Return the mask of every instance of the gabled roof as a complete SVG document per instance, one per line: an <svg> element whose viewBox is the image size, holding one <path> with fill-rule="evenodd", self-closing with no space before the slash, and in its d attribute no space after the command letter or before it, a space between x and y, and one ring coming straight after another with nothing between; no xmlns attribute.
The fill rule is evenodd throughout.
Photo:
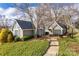
<svg viewBox="0 0 79 59"><path fill-rule="evenodd" d="M59 23L58 24L63 28L67 28L65 24Z"/></svg>
<svg viewBox="0 0 79 59"><path fill-rule="evenodd" d="M33 29L33 25L34 26L31 21L27 21L21 20L16 20L19 25L22 29Z"/></svg>
<svg viewBox="0 0 79 59"><path fill-rule="evenodd" d="M57 24L58 25L62 28L66 29L67 28L65 24L59 23L55 21L55 22L50 25L49 28L53 25L53 27Z"/></svg>

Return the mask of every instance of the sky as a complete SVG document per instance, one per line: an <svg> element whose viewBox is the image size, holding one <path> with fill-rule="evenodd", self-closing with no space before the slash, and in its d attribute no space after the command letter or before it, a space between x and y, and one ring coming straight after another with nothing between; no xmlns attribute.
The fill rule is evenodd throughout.
<svg viewBox="0 0 79 59"><path fill-rule="evenodd" d="M5 9L11 7L16 7L15 3L0 3L0 8L4 8ZM31 7L33 7L34 5L34 7L38 5L37 3L32 3L28 5ZM23 4L25 3L20 3L22 8L23 7L25 6ZM25 4L27 4L26 2ZM17 4L18 4L18 3L17 2Z"/></svg>
<svg viewBox="0 0 79 59"><path fill-rule="evenodd" d="M18 4L17 2L17 6L21 8L23 10L19 10L16 8L16 4L14 3L0 3L0 20L4 17L10 19L14 19L12 18L17 19L19 18L26 19L25 16L26 15L28 20L28 17L29 19L28 15L23 12L23 11L27 6L26 7L27 3L20 3ZM74 5L73 3L68 4L70 3L54 3L53 6L55 7L59 7L60 8L64 6L67 6ZM39 4L35 3L31 3L30 2L29 7L38 7ZM76 5L75 6L79 7L79 4L75 4ZM10 25L10 22L9 23Z"/></svg>
<svg viewBox="0 0 79 59"><path fill-rule="evenodd" d="M24 15L23 12L24 11L21 11L16 8L16 4L14 3L0 3L0 15L5 15L7 19L8 18L16 18L16 13L18 17L20 17ZM53 6L56 7L57 7L57 6L61 8L61 7L66 6L74 5L74 3L53 3ZM27 7L27 5L26 7L27 3L17 3L17 6L21 8L23 10ZM40 4L35 3L31 3L30 2L29 7L36 7ZM75 4L75 6L79 7L79 4Z"/></svg>
<svg viewBox="0 0 79 59"><path fill-rule="evenodd" d="M17 12L17 16L20 17L24 15L23 12L23 11L27 6L26 7L27 3L17 3L17 7L19 7L23 10L22 11L17 9L16 6L16 4L14 3L0 3L0 15L5 15L7 19L8 18L16 18L16 14ZM36 3L32 4L33 3L29 4L29 7L36 7L38 5ZM0 16L0 18L1 18L1 17Z"/></svg>
<svg viewBox="0 0 79 59"><path fill-rule="evenodd" d="M4 8L5 9L11 7L16 7L15 3L0 3L0 8ZM54 6L57 6L58 4L59 7L72 5L75 3L53 3ZM30 3L29 6L31 7L35 7L39 5L36 3ZM21 8L22 7L26 7L23 5L28 3L26 3L20 3ZM17 2L17 4L18 4L18 3Z"/></svg>
<svg viewBox="0 0 79 59"><path fill-rule="evenodd" d="M5 9L10 7L14 7L15 5L11 3L0 3L0 8L4 8Z"/></svg>

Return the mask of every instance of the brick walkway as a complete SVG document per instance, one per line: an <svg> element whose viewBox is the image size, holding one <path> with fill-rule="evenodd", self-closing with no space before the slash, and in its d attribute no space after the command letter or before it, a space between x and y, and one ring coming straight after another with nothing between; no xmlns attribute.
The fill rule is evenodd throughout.
<svg viewBox="0 0 79 59"><path fill-rule="evenodd" d="M57 56L58 55L59 47L59 43L57 39L57 37L51 37L50 42L50 46L47 51L45 55L43 56Z"/></svg>

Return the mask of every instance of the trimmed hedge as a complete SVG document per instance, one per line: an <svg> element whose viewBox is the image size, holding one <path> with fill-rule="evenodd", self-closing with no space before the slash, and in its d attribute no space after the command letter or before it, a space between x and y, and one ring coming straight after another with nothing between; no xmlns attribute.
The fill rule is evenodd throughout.
<svg viewBox="0 0 79 59"><path fill-rule="evenodd" d="M33 36L22 36L24 37L21 39L25 41L33 38Z"/></svg>
<svg viewBox="0 0 79 59"><path fill-rule="evenodd" d="M15 41L20 41L21 40L20 37L16 36L14 37Z"/></svg>

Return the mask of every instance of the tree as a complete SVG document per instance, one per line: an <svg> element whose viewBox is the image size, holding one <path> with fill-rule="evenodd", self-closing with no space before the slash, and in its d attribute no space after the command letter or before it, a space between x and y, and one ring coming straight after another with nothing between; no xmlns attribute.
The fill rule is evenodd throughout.
<svg viewBox="0 0 79 59"><path fill-rule="evenodd" d="M75 23L75 27L79 29L79 17L78 19Z"/></svg>
<svg viewBox="0 0 79 59"><path fill-rule="evenodd" d="M27 7L22 8L18 7L21 5L19 3L16 7L19 9L24 11L23 12L28 14L31 21L35 26L36 27L35 34L36 38L37 36L38 28L41 27L45 28L46 27L50 25L55 21L60 22L66 25L68 29L69 28L72 28L72 33L74 28L74 30L77 30L73 25L71 18L74 16L75 16L76 13L79 13L78 10L70 7L69 6L66 10L63 6L63 8L59 8L59 6L58 5L54 7L53 4L44 3L40 4L38 6L35 10L32 10L30 7L29 9L29 4L22 4ZM33 28L34 30L34 25Z"/></svg>
<svg viewBox="0 0 79 59"><path fill-rule="evenodd" d="M42 26L45 30L45 26L46 28L49 24L50 26L50 22L53 21L52 15L51 11L50 4L45 3L43 4L39 4L39 6L36 11L37 19L35 20L37 24L36 28L38 29L38 28ZM37 29L36 31L38 31Z"/></svg>
<svg viewBox="0 0 79 59"><path fill-rule="evenodd" d="M73 24L72 20L73 22L72 17L76 15L75 14L79 13L77 9L75 9L70 6L70 8L69 6L66 10L63 6L63 8L55 7L57 8L53 7L52 6L52 10L54 14L54 21L56 21L64 24L68 27L67 28L71 28L72 30L72 38L73 36L73 30L78 31ZM69 29L67 29L67 30L68 30Z"/></svg>
<svg viewBox="0 0 79 59"><path fill-rule="evenodd" d="M8 28L7 21L7 20L4 15L0 15L2 16L0 20L0 26L1 28L4 27Z"/></svg>
<svg viewBox="0 0 79 59"><path fill-rule="evenodd" d="M13 34L10 30L8 33L7 40L7 42L13 42L14 39Z"/></svg>
<svg viewBox="0 0 79 59"><path fill-rule="evenodd" d="M71 31L72 33L71 37L73 38L73 31L78 32L79 32L78 29L76 29L73 23L72 17L73 17L74 15L75 17L78 12L78 10L70 7L68 7L68 9L63 8L63 9L65 12L63 18L66 24L66 26L72 29Z"/></svg>

